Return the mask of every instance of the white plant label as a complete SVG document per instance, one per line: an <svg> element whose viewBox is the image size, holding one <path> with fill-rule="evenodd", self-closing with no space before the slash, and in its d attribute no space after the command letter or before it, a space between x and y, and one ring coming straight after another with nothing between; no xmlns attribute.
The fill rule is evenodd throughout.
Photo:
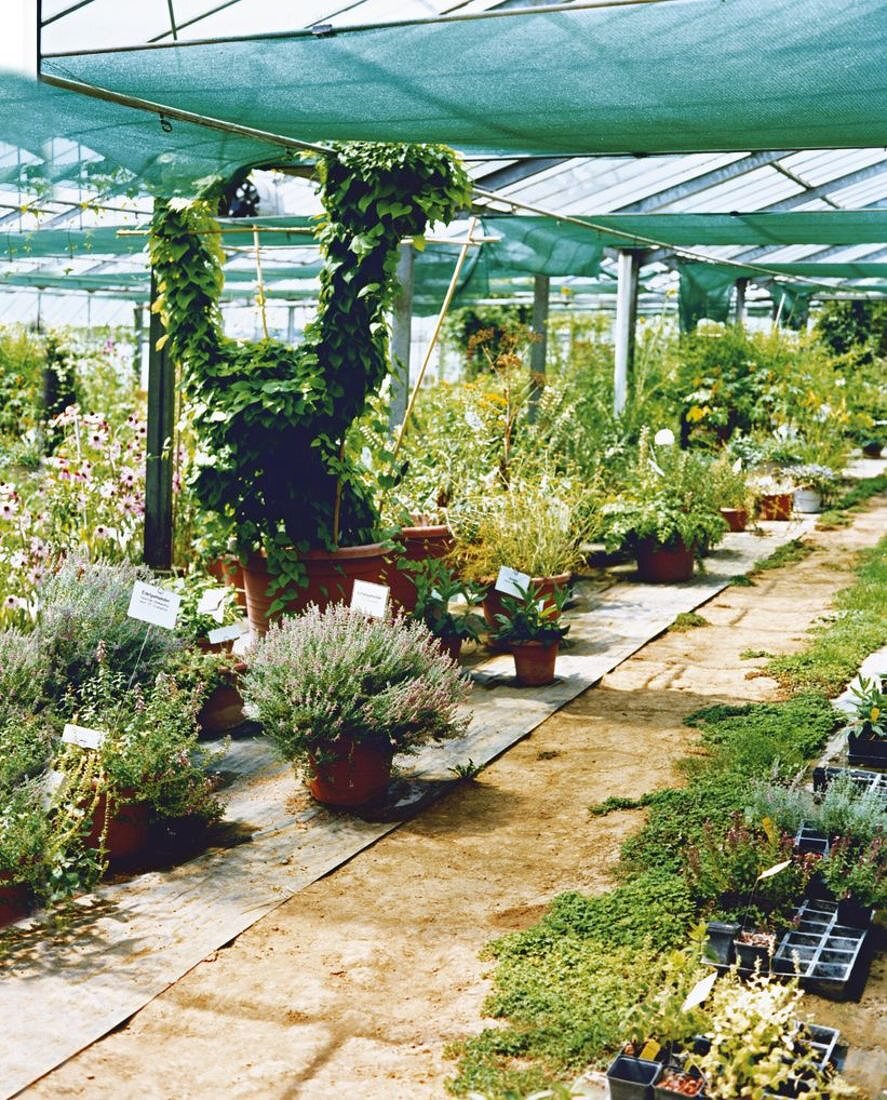
<svg viewBox="0 0 887 1100"><path fill-rule="evenodd" d="M127 613L129 617L169 630L175 629L179 609L181 602L181 597L156 586L146 584L137 580L134 585L130 603Z"/></svg>
<svg viewBox="0 0 887 1100"><path fill-rule="evenodd" d="M76 745L82 748L93 750L99 750L107 735L104 731L102 731L69 723L64 726L62 737L64 743Z"/></svg>
<svg viewBox="0 0 887 1100"><path fill-rule="evenodd" d="M207 590L203 593L197 606L197 614L211 616L221 623L223 614L223 610L222 605L225 599L227 593L225 588L215 588Z"/></svg>
<svg viewBox="0 0 887 1100"><path fill-rule="evenodd" d="M39 790L42 804L45 809L49 809L51 807L55 793L59 790L66 780L67 776L62 772L55 769L50 769L45 772L41 778Z"/></svg>
<svg viewBox="0 0 887 1100"><path fill-rule="evenodd" d="M390 591L388 586L356 579L353 583L353 587L350 607L376 618L383 618L387 608Z"/></svg>
<svg viewBox="0 0 887 1100"><path fill-rule="evenodd" d="M786 860L770 867L762 872L758 877L758 882L774 876L786 868L791 864L791 860Z"/></svg>
<svg viewBox="0 0 887 1100"><path fill-rule="evenodd" d="M521 598L522 594L521 590L525 591L529 588L532 577L504 565L499 571L495 585L495 590L509 596Z"/></svg>
<svg viewBox="0 0 887 1100"><path fill-rule="evenodd" d="M217 628L208 632L207 639L211 645L229 641L233 641L244 635L249 629L247 623L241 621L234 624Z"/></svg>
<svg viewBox="0 0 887 1100"><path fill-rule="evenodd" d="M687 1012L696 1007L704 1003L708 998L719 976L718 970L700 980L689 993L682 1006L682 1011Z"/></svg>

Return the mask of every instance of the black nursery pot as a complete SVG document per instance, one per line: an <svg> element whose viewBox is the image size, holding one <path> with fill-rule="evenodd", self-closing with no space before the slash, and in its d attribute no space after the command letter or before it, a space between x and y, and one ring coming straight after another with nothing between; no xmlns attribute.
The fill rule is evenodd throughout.
<svg viewBox="0 0 887 1100"><path fill-rule="evenodd" d="M652 1084L662 1069L661 1063L619 1054L609 1068L607 1074L611 1100L652 1100L653 1094Z"/></svg>
<svg viewBox="0 0 887 1100"><path fill-rule="evenodd" d="M740 929L740 923L712 921L707 924L706 956L718 965L727 966L731 965L734 955L734 940Z"/></svg>
<svg viewBox="0 0 887 1100"><path fill-rule="evenodd" d="M850 733L848 737L847 748L849 762L855 764L868 764L877 767L887 767L887 738L866 738L858 734Z"/></svg>
<svg viewBox="0 0 887 1100"><path fill-rule="evenodd" d="M837 924L856 929L866 929L872 924L873 916L873 910L867 907L851 896L843 899L839 899L837 903Z"/></svg>
<svg viewBox="0 0 887 1100"><path fill-rule="evenodd" d="M741 969L753 971L757 963L762 974L768 973L770 969L770 963L771 953L766 946L741 942L736 938L733 943L736 958Z"/></svg>

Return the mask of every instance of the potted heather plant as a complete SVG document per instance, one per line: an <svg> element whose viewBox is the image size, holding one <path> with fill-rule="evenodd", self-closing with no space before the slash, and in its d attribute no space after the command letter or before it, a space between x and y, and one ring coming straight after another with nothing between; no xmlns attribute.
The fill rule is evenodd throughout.
<svg viewBox="0 0 887 1100"><path fill-rule="evenodd" d="M518 597L502 596L504 610L496 616L498 628L494 636L495 642L510 650L514 658L517 682L523 686L543 686L554 681L556 661L561 640L569 631L569 625L561 625L561 617L567 594L565 590L556 588L545 599L539 588L531 582L527 588L517 587Z"/></svg>
<svg viewBox="0 0 887 1100"><path fill-rule="evenodd" d="M254 707L265 730L284 758L307 769L309 793L319 802L337 806L358 806L385 796L394 753L409 753L425 742L460 736L468 722L458 711L469 690L453 661L442 653L435 638L422 623L401 618L377 619L338 604L323 609L311 604L304 613L273 624L248 654L248 669L243 678L243 697Z"/></svg>

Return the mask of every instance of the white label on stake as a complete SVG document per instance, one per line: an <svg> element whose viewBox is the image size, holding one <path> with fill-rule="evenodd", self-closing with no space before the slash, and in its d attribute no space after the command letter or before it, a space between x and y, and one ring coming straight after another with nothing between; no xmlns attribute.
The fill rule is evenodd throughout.
<svg viewBox="0 0 887 1100"><path fill-rule="evenodd" d="M700 980L689 993L682 1006L682 1011L687 1012L705 1002L709 996L719 976L718 970Z"/></svg>
<svg viewBox="0 0 887 1100"><path fill-rule="evenodd" d="M372 617L383 618L387 607L390 591L388 586L361 580L354 580L350 608L358 610Z"/></svg>
<svg viewBox="0 0 887 1100"><path fill-rule="evenodd" d="M63 742L76 745L82 748L93 750L99 749L103 743L107 735L104 731L97 730L69 723L64 726L62 738Z"/></svg>
<svg viewBox="0 0 887 1100"><path fill-rule="evenodd" d="M499 571L495 586L495 590L509 596L520 598L524 592L529 588L531 581L530 576L508 567L502 566Z"/></svg>
<svg viewBox="0 0 887 1100"><path fill-rule="evenodd" d="M174 630L182 597L155 586L146 584L137 580L134 585L127 616L170 630Z"/></svg>
<svg viewBox="0 0 887 1100"><path fill-rule="evenodd" d="M248 631L248 624L242 620L236 623L226 626L219 627L208 632L207 639L210 644L218 644L223 642L236 640Z"/></svg>
<svg viewBox="0 0 887 1100"><path fill-rule="evenodd" d="M226 588L215 588L207 590L203 593L197 606L197 614L204 615L208 615L216 618L220 623L223 614L222 605L227 593Z"/></svg>

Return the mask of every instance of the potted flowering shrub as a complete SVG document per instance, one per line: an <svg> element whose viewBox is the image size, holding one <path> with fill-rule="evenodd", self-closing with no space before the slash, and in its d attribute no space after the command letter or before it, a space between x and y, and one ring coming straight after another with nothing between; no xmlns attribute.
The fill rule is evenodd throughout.
<svg viewBox="0 0 887 1100"><path fill-rule="evenodd" d="M689 580L692 575L695 558L718 542L728 528L708 487L708 463L702 456L679 450L671 442L654 449L646 428L639 439L638 456L631 477L617 497L602 506L603 536L608 550L627 549L635 553L640 579L655 583L674 583Z"/></svg>
<svg viewBox="0 0 887 1100"><path fill-rule="evenodd" d="M511 651L515 664L517 682L523 686L543 686L554 681L556 661L561 639L569 632L569 625L561 625L561 617L567 594L563 589L555 588L546 601L539 589L531 583L526 589L518 587L519 597L502 596L504 610L496 616L498 625L494 640Z"/></svg>
<svg viewBox="0 0 887 1100"><path fill-rule="evenodd" d="M312 604L305 612L273 625L248 653L248 669L243 678L243 695L254 706L264 729L284 758L307 768L309 792L323 804L355 807L383 796L387 788L394 753L410 753L425 742L460 736L468 722L457 710L469 690L452 661L441 652L437 642L422 623L401 618L377 620L338 604L322 609Z"/></svg>
<svg viewBox="0 0 887 1100"><path fill-rule="evenodd" d="M458 660L464 640L478 642L485 624L483 618L474 612L484 598L483 589L457 578L444 561L436 558L408 563L410 575L414 582L416 601L411 617L422 622L438 641L443 652Z"/></svg>
<svg viewBox="0 0 887 1100"><path fill-rule="evenodd" d="M848 757L851 763L870 764L882 768L887 762L887 694L879 677L866 678L861 676L851 688L851 721L845 728L848 746Z"/></svg>
<svg viewBox="0 0 887 1100"><path fill-rule="evenodd" d="M794 483L795 487L793 504L796 511L800 513L820 513L824 501L837 484L837 475L831 467L813 463L788 466L785 471L786 476Z"/></svg>

